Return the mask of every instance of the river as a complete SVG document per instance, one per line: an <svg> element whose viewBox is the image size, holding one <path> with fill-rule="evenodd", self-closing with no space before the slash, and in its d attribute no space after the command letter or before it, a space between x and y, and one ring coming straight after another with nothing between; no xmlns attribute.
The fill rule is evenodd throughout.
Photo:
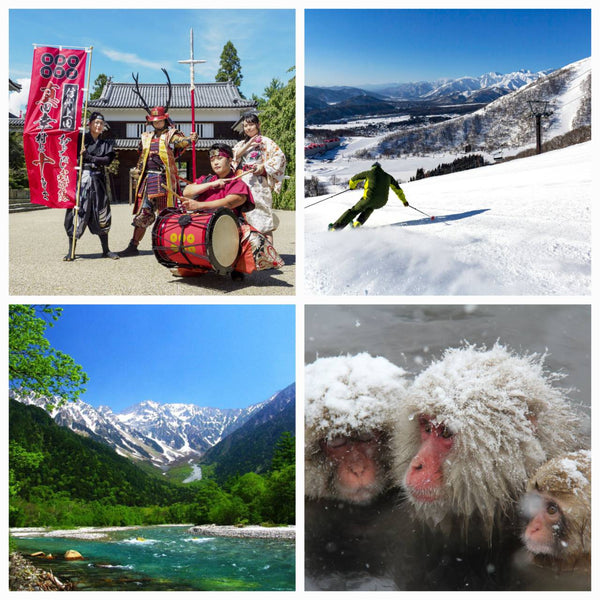
<svg viewBox="0 0 600 600"><path fill-rule="evenodd" d="M202 479L202 470L200 466L196 464L192 464L192 473L182 482L185 483L190 483L194 481L198 481Z"/></svg>
<svg viewBox="0 0 600 600"><path fill-rule="evenodd" d="M288 540L196 536L189 532L189 526L162 526L164 527L120 528L106 531L106 536L98 539L82 539L75 530L72 538L39 536L15 537L16 549L26 556L39 551L61 558L67 550L74 549L84 556L84 561L69 561L59 558L50 561L46 559L31 559L40 569L51 570L61 580L72 580L79 591L270 591L281 590L290 591L295 589L295 542Z"/></svg>

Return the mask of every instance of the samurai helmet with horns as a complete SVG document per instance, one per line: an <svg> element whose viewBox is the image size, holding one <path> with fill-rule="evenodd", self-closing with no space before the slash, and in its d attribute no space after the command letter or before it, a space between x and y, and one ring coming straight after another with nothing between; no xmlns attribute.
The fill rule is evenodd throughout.
<svg viewBox="0 0 600 600"><path fill-rule="evenodd" d="M135 75L132 72L132 77L135 83L134 93L139 97L145 110L149 114L146 118L147 122L162 120L169 121L169 116L168 112L172 97L172 87L169 75L165 68L161 69L167 78L168 92L168 98L165 106L157 106L151 109L149 107L146 101L142 95L139 86L139 74Z"/></svg>
<svg viewBox="0 0 600 600"><path fill-rule="evenodd" d="M150 114L146 117L146 121L149 122L163 120L169 120L169 115L166 111L165 107L158 106L151 109Z"/></svg>

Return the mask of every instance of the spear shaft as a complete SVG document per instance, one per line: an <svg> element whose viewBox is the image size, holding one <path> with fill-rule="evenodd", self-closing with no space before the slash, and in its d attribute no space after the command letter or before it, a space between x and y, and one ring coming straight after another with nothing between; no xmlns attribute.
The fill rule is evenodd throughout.
<svg viewBox="0 0 600 600"><path fill-rule="evenodd" d="M194 60L193 29L190 29L190 59L177 61L181 63L190 65L190 84L191 106L191 131L195 132L195 93L194 68L195 64L205 63L205 60ZM196 151L195 140L192 146L192 181L194 181L196 177Z"/></svg>

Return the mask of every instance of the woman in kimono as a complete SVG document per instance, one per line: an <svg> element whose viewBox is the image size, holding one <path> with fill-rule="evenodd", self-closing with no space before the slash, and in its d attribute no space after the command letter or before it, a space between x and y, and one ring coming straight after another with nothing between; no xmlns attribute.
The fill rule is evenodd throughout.
<svg viewBox="0 0 600 600"><path fill-rule="evenodd" d="M243 117L244 139L236 144L233 149L234 155L234 165L237 172L251 172L244 176L244 180L251 190L255 204L255 209L245 216L249 224L264 235L272 244L273 238L273 232L277 226L276 219L272 210L272 191L279 192L285 175L286 158L283 152L273 140L261 134L259 116L254 113L246 113Z"/></svg>

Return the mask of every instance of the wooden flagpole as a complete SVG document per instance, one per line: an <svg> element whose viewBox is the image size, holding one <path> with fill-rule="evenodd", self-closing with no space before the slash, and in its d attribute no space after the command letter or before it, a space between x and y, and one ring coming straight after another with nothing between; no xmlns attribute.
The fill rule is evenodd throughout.
<svg viewBox="0 0 600 600"><path fill-rule="evenodd" d="M81 187L83 154L85 147L85 117L87 110L91 71L91 64L93 47L90 47L85 49L89 56L89 61L86 61L88 70L86 88L86 94L84 106L81 117L81 133L82 133L79 157L78 176L75 207L71 210L74 210L73 219L73 230L71 242L70 260L75 260L75 255L76 237L78 222L78 213Z"/></svg>

